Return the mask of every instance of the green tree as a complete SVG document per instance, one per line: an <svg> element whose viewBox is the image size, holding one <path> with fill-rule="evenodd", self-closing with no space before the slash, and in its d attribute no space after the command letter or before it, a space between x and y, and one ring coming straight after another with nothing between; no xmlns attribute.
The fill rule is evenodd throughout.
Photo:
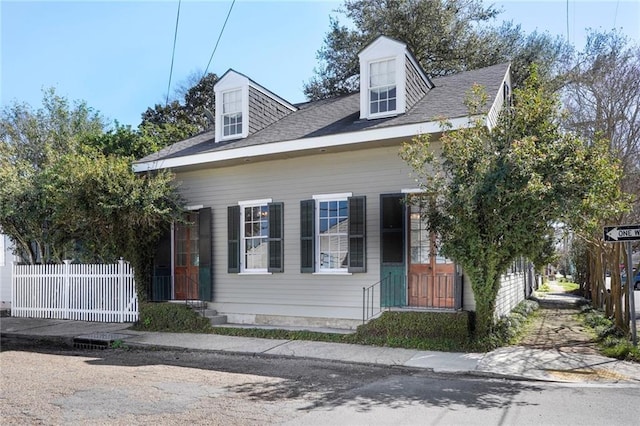
<svg viewBox="0 0 640 426"><path fill-rule="evenodd" d="M572 219L572 228L582 243L580 253L587 257L584 262L578 262L584 269L579 271L584 292L591 296L592 303L596 308L605 308L606 314L614 318L617 328L626 332L629 322L629 301L621 297L623 290L618 272L619 264L627 262L618 244L603 243L602 238L602 226L620 223L635 223L640 221L640 46L631 42L616 30L607 32L589 32L583 51L577 54L570 74L570 78L562 93L568 113L563 123L567 128L588 141L603 139L608 149L608 155L616 157L622 177L618 180L611 176L598 182L599 186L609 189L608 201L599 196L600 205L586 198L581 212ZM610 292L605 289L605 271L611 272Z"/></svg>
<svg viewBox="0 0 640 426"><path fill-rule="evenodd" d="M183 84L179 92L185 92L182 101L174 100L164 105L158 103L152 108L148 108L142 115L142 121L138 128L142 137L144 146L155 146L161 149L171 144L195 135L210 128L212 124L208 117L215 113L215 98L213 88L218 79L217 74L209 73L201 78L191 77L188 81L194 83L190 88L183 87L191 83Z"/></svg>
<svg viewBox="0 0 640 426"><path fill-rule="evenodd" d="M137 175L133 173L129 158L97 153L66 154L42 174L43 185L42 194L54 208L50 220L60 234L66 237L68 241L57 241L75 247L74 257L79 260L90 261L112 262L122 257L131 262L135 270L139 297L144 298L150 288L153 256L161 233L169 223L181 220L182 201L176 191L173 175L167 172Z"/></svg>
<svg viewBox="0 0 640 426"><path fill-rule="evenodd" d="M138 159L150 154L158 151L164 146L161 141L147 134L145 136L141 131L134 129L129 125L121 125L116 121L114 127L101 134L85 138L85 144L99 151L106 155L113 155Z"/></svg>
<svg viewBox="0 0 640 426"><path fill-rule="evenodd" d="M323 44L317 55L321 65L315 71L315 75L304 87L305 95L311 99L320 99L357 91L359 86L359 72L358 53L368 44L381 34L405 42L427 74L436 77L505 62L512 61L514 68L514 86L518 86L526 79L529 63L537 62L541 72L552 74L557 71L557 60L567 55L571 49L559 38L553 38L546 33L525 35L519 26L508 22L497 28L490 25L500 12L493 6L485 6L481 0L346 0L341 11L353 24L353 28L341 24L338 19L333 18Z"/></svg>
<svg viewBox="0 0 640 426"><path fill-rule="evenodd" d="M441 148L441 155L435 155L430 142L423 136L404 146L401 156L412 166L424 190L417 200L430 207L425 210L429 228L441 235L441 252L460 264L471 283L476 303L476 336L482 338L491 334L494 321L496 295L500 287L500 277L518 257L539 258L544 254L547 238L554 223L561 223L567 214L579 208L584 198L592 196L593 185L610 163L601 144L588 145L574 135L561 132L559 100L539 78L534 69L523 88L514 91L514 106L501 114L498 125L490 131L481 120L471 127L455 131L445 131L436 148ZM475 87L469 103L471 117L487 102L481 88Z"/></svg>
<svg viewBox="0 0 640 426"><path fill-rule="evenodd" d="M46 166L51 160L62 154L77 151L85 138L101 134L106 126L105 120L84 102L76 101L72 106L67 99L56 94L54 88L43 90L42 108L35 110L28 104L16 102L3 108L0 117L0 139L7 149L4 153L10 155L13 160L23 162L30 165L36 170Z"/></svg>
<svg viewBox="0 0 640 426"><path fill-rule="evenodd" d="M134 174L131 167L132 156L148 153L148 147L141 146L139 134L116 123L115 129L105 133L102 118L81 101L73 105L51 90L45 91L42 110L35 111L27 105L18 103L4 109L0 118L0 227L16 244L18 253L28 263L57 262L68 258L88 262L110 262L122 256L134 265L140 298L144 299L150 286L151 264L159 235L172 221L181 219L181 204L171 173Z"/></svg>
<svg viewBox="0 0 640 426"><path fill-rule="evenodd" d="M49 219L54 208L43 195L40 179L40 173L56 161L60 156L81 150L85 139L97 136L102 133L105 126L104 119L84 102L70 103L67 99L56 94L54 88L43 91L42 108L35 110L27 104L16 102L4 108L0 115L0 226L7 235L11 236L21 254L31 263L60 258L65 248L51 242L60 237Z"/></svg>

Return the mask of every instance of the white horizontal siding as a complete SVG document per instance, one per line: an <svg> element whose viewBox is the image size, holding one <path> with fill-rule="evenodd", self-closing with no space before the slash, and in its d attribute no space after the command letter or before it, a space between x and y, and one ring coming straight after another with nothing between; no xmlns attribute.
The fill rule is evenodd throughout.
<svg viewBox="0 0 640 426"><path fill-rule="evenodd" d="M501 285L496 298L495 314L496 318L507 315L521 302L525 299L525 273L509 273L501 276L500 281ZM475 311L476 306L475 299L470 281L466 275L464 275L463 286L463 310L468 311Z"/></svg>
<svg viewBox="0 0 640 426"><path fill-rule="evenodd" d="M214 259L214 306L222 312L237 313L358 319L362 314L362 288L379 281L379 226L379 195L385 193L396 193L405 188L414 188L416 184L407 165L398 156L399 146L395 146L339 153L321 153L311 156L244 164L237 166L180 173L177 178L181 183L180 190L189 205L201 205L212 208ZM367 272L348 275L316 275L300 273L300 202L317 194L342 193L367 196ZM271 198L276 202L284 202L284 272L270 275L240 275L227 273L227 206L237 205L238 201Z"/></svg>
<svg viewBox="0 0 640 426"><path fill-rule="evenodd" d="M497 318L503 316L507 315L521 302L525 299L525 273L523 272L505 274L501 278L501 286L496 299L495 315Z"/></svg>

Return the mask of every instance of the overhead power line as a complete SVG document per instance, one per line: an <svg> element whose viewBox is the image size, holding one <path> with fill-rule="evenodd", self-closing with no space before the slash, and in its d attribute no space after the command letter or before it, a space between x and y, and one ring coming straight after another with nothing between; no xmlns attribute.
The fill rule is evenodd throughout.
<svg viewBox="0 0 640 426"><path fill-rule="evenodd" d="M203 74L202 78L204 78L206 75L213 58L216 51L219 43L222 36L230 15L236 0L233 0L227 14L226 18L222 27L215 45L213 50L206 68Z"/></svg>
<svg viewBox="0 0 640 426"><path fill-rule="evenodd" d="M179 19L180 14L181 0L179 0L178 5L176 19L174 34L173 49L172 48L171 64L170 69L168 86L167 90L165 106L167 106L169 97L173 68L174 64L175 52L177 38Z"/></svg>

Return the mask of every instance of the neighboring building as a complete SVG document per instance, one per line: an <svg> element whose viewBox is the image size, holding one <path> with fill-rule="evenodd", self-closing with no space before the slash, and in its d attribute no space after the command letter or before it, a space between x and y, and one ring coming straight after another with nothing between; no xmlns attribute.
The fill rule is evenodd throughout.
<svg viewBox="0 0 640 426"><path fill-rule="evenodd" d="M11 279L12 265L14 258L12 251L12 243L8 236L3 234L0 231L0 310L9 309L11 306Z"/></svg>
<svg viewBox="0 0 640 426"><path fill-rule="evenodd" d="M430 80L404 44L381 35L359 54L361 92L335 98L293 105L233 69L225 73L215 85L216 104L215 129L184 140L134 163L136 173L170 168L177 176L181 192L188 204L188 225L176 225L164 239L156 259L153 295L155 299L202 299L234 323L273 324L294 324L353 327L363 321L363 289L375 285L367 295L376 307L405 307L434 310L474 310L475 303L469 282L452 261L434 253L434 237L424 230L418 207L405 204L406 195L418 190L411 169L398 155L401 144L420 134L429 134L437 150L442 118L448 120L454 129L472 125L464 102L474 83L484 87L490 100L483 114L487 126L493 127L510 90L510 65L504 64ZM499 304L499 315L509 312L525 295L522 271L510 273L507 288Z"/></svg>

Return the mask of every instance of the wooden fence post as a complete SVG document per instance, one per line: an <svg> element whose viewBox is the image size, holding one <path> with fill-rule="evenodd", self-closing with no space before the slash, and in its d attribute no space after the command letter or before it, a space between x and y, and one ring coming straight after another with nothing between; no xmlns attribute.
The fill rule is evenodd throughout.
<svg viewBox="0 0 640 426"><path fill-rule="evenodd" d="M64 260L63 274L64 292L64 307L65 307L63 315L64 319L69 319L70 315L70 266L71 260Z"/></svg>
<svg viewBox="0 0 640 426"><path fill-rule="evenodd" d="M118 283L119 305L119 321L120 323L124 322L124 309L125 305L124 298L125 289L124 280L124 261L122 257L118 260Z"/></svg>

